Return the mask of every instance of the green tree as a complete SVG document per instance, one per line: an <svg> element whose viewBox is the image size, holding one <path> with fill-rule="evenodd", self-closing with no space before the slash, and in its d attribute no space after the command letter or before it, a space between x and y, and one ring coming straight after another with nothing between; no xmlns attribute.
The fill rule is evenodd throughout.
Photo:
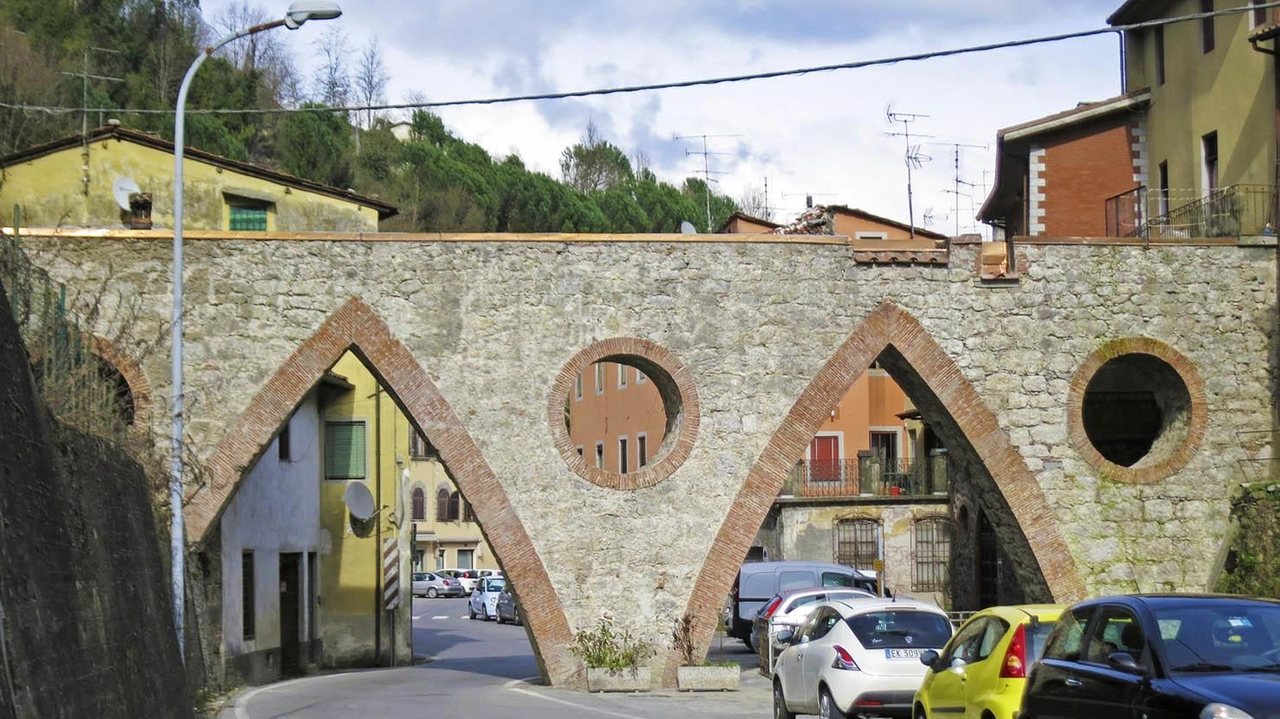
<svg viewBox="0 0 1280 719"><path fill-rule="evenodd" d="M277 160L282 170L306 179L337 187L349 187L352 177L350 157L352 152L350 126L346 121L318 103L305 103L302 108L316 111L291 113L279 123L276 146Z"/></svg>
<svg viewBox="0 0 1280 719"><path fill-rule="evenodd" d="M631 179L633 175L630 162L625 154L619 148L604 140L594 122L589 122L582 141L564 150L561 157L560 166L564 182L573 188L582 192L588 192L611 189Z"/></svg>

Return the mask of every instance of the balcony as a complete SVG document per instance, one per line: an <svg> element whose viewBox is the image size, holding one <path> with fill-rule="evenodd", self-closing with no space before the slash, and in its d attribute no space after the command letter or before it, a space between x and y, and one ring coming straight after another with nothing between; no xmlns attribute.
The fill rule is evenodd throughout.
<svg viewBox="0 0 1280 719"><path fill-rule="evenodd" d="M1165 240L1231 237L1270 234L1275 226L1277 196L1275 187L1263 185L1233 185L1204 193L1197 190L1157 190L1141 187L1105 200L1107 232L1110 237L1137 237L1149 240Z"/></svg>
<svg viewBox="0 0 1280 719"><path fill-rule="evenodd" d="M780 494L780 498L801 499L896 498L909 499L927 497L934 499L948 493L946 453L940 453L917 460L888 460L872 453L861 453L861 457L854 459L800 461L789 472Z"/></svg>

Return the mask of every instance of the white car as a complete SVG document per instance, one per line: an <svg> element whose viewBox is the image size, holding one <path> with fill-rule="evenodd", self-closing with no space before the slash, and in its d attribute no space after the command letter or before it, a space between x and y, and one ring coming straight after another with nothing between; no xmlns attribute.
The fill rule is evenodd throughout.
<svg viewBox="0 0 1280 719"><path fill-rule="evenodd" d="M797 714L818 714L825 718L866 715L911 717L913 695L921 684L927 669L919 659L924 650L941 650L954 630L946 612L933 604L909 599L861 599L848 601L830 601L819 604L795 633L785 630L776 637L787 645L777 659L774 670L773 697L775 719L792 719Z"/></svg>
<svg viewBox="0 0 1280 719"><path fill-rule="evenodd" d="M472 593L469 600L469 618L474 619L481 618L487 620L497 618L497 602L500 594L505 585L505 578L500 576L490 576L480 578L475 589Z"/></svg>
<svg viewBox="0 0 1280 719"><path fill-rule="evenodd" d="M816 607L822 602L832 600L865 599L877 599L876 595L870 592L850 587L813 587L783 591L777 594L761 608L754 621L750 636L749 645L753 650L757 650L761 638L767 633L774 637L773 650L775 656L785 648L775 639L778 633L785 630L790 630L794 633Z"/></svg>

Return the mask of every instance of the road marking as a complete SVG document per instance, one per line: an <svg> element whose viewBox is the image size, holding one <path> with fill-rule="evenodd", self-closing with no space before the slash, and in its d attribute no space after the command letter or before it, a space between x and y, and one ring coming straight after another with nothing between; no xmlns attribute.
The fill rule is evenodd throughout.
<svg viewBox="0 0 1280 719"><path fill-rule="evenodd" d="M435 615L431 617L431 619L436 620L446 619L451 618L447 615Z"/></svg>
<svg viewBox="0 0 1280 719"><path fill-rule="evenodd" d="M643 717L620 713L579 704L558 698L521 688L517 685L528 683L524 680L512 680L503 686L509 690L573 708L577 710L582 710L623 719L643 719Z"/></svg>

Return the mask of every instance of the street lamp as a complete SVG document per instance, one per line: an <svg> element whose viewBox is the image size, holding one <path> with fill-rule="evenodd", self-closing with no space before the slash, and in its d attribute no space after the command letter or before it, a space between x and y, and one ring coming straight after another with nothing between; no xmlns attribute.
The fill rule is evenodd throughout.
<svg viewBox="0 0 1280 719"><path fill-rule="evenodd" d="M330 0L300 0L290 5L283 18L253 26L225 36L203 50L191 64L180 86L175 116L174 145L175 166L174 176L172 347L171 351L172 419L170 493L172 580L174 614L180 657L185 661L184 638L184 563L185 547L182 499L183 465L183 307L183 174L185 103L191 82L201 64L217 49L237 39L282 26L294 30L308 20L321 20L337 18L342 14L340 7Z"/></svg>

